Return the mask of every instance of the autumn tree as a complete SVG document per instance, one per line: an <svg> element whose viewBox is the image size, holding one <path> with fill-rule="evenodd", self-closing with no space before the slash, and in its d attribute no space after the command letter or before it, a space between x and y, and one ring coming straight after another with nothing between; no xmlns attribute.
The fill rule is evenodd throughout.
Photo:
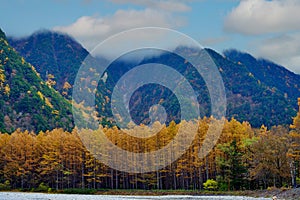
<svg viewBox="0 0 300 200"><path fill-rule="evenodd" d="M262 183L262 187L266 188L270 186L281 187L286 179L289 177L289 166L287 156L289 146L288 135L288 128L281 126L273 127L270 131L264 126L262 126L258 135L257 141L252 145L250 150L252 155L251 165L250 172L252 179Z"/></svg>
<svg viewBox="0 0 300 200"><path fill-rule="evenodd" d="M53 74L48 74L48 72L46 76L47 76L46 84L50 87L54 86L56 83L57 82L53 79L55 78Z"/></svg>
<svg viewBox="0 0 300 200"><path fill-rule="evenodd" d="M296 187L297 183L296 182L296 178L299 177L300 173L300 166L299 168L300 160L300 98L298 98L298 102L299 110L296 116L296 117L293 118L293 122L291 126L290 124L291 131L290 129L290 135L291 143L290 148L288 154L290 161L290 170L292 182L293 187Z"/></svg>

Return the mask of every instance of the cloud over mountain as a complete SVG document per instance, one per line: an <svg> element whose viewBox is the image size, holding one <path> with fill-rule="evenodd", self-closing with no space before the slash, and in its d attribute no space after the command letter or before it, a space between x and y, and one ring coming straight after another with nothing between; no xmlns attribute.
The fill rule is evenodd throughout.
<svg viewBox="0 0 300 200"><path fill-rule="evenodd" d="M157 9L172 12L185 12L190 10L191 9L186 3L189 1L184 1L172 0L174 1L166 0L155 1L151 0L108 0L114 3L123 4L131 4L143 6L154 9Z"/></svg>
<svg viewBox="0 0 300 200"><path fill-rule="evenodd" d="M300 17L300 1L296 0L275 0L271 1L265 0L242 0L237 7L236 7L226 16L224 24L224 28L226 31L239 33L249 35L255 35L268 33L281 32L295 30L300 30L300 25L299 21Z"/></svg>
<svg viewBox="0 0 300 200"><path fill-rule="evenodd" d="M231 10L225 18L223 27L225 32L233 33L237 33L250 39L259 36L259 38L251 41L252 53L253 53L257 56L269 59L288 67L291 70L297 73L300 73L300 58L299 54L300 48L300 1L298 0L241 0L237 6Z"/></svg>
<svg viewBox="0 0 300 200"><path fill-rule="evenodd" d="M141 0L143 1L129 0L124 1L116 0L109 0L116 4L132 4L143 7L142 9L133 8L128 10L124 9L120 9L111 15L101 16L97 15L89 16L82 16L73 23L66 26L57 26L53 28L55 31L59 31L70 34L74 37L89 50L91 50L102 41L111 36L122 31L134 28L145 27L153 27L176 28L183 26L186 23L185 18L180 15L175 15L174 13L190 11L190 7L186 4L180 1L157 1ZM139 36L136 38L146 39Z"/></svg>
<svg viewBox="0 0 300 200"><path fill-rule="evenodd" d="M264 40L258 44L257 45L257 53L261 56L272 60L283 65L288 66L289 69L299 74L300 74L300 54L299 56L300 48L300 36L299 32L294 34L284 34Z"/></svg>

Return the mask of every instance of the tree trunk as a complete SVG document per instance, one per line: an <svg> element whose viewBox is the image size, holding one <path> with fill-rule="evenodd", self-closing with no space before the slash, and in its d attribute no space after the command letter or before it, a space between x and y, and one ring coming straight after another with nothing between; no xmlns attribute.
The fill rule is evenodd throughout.
<svg viewBox="0 0 300 200"><path fill-rule="evenodd" d="M295 162L294 161L290 162L290 169L291 177L292 187L295 188L297 187L296 178L296 177Z"/></svg>

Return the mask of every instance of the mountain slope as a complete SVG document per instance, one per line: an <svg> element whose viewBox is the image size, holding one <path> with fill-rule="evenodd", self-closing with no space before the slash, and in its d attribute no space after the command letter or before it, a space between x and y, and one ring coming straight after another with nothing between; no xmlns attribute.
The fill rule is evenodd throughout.
<svg viewBox="0 0 300 200"><path fill-rule="evenodd" d="M251 54L241 52L236 50L227 50L223 52L226 57L232 61L237 63L239 62L246 66L251 73L263 83L270 87L274 87L281 91L287 96L292 99L292 101L296 103L297 98L300 96L300 75L291 72L285 68L270 61L263 59L257 59L250 55Z"/></svg>
<svg viewBox="0 0 300 200"><path fill-rule="evenodd" d="M44 31L35 33L31 36L19 39L13 38L9 38L9 43L29 62L33 65L40 74L42 79L46 80L50 78L57 83L53 87L61 92L65 96L71 95L69 85L73 85L77 72L83 61L88 54L88 52L78 43L70 37L66 35L59 33L48 31ZM55 77L48 77L52 75Z"/></svg>
<svg viewBox="0 0 300 200"><path fill-rule="evenodd" d="M223 79L226 88L227 100L227 118L234 117L240 121L249 121L254 127L258 127L264 124L268 126L283 124L290 124L293 116L295 116L297 103L294 98L300 96L299 90L295 85L300 82L298 75L294 75L290 72L282 67L277 70L272 70L263 72L254 70L258 68L266 70L260 66L264 66L266 61L258 61L250 66L245 62L240 63L233 59L225 58L213 50L207 49L207 51L215 61ZM37 66L37 70L46 81L46 72L53 74L57 83L56 88L62 92L66 92L63 88L65 81L73 83L78 69L88 53L75 41L66 35L50 32L43 33L39 32L27 38L19 40L15 39L11 40L16 50L20 51L22 55L31 60ZM106 71L107 80L97 82L96 103L96 108L102 120L106 121L112 119L111 102L111 95L115 85L120 78L127 72L135 66L152 62L170 65L187 78L198 96L201 115L210 116L210 101L204 81L196 75L195 69L190 64L179 58L167 53L159 53L158 56L147 58L137 63L127 59L120 59L113 62ZM167 88L153 84L138 89L133 95L130 100L131 114L136 123L149 123L149 108L156 103L166 107L166 110L171 114L167 121L180 119L179 107L178 102ZM90 77L85 77L83 85L89 85L91 81ZM182 48L182 51L190 51L190 48ZM92 65L89 70L97 72ZM83 90L90 90L86 86ZM70 95L71 89L66 93ZM93 93L94 89L89 91ZM270 62L268 65L273 66ZM73 63L69 65L65 63ZM284 87L289 85L292 87Z"/></svg>
<svg viewBox="0 0 300 200"><path fill-rule="evenodd" d="M258 127L262 124L269 126L281 124L287 124L291 123L292 118L296 113L297 107L297 103L293 101L293 99L286 96L282 91L275 87L268 85L268 82L264 83L252 73L246 65L237 62L233 62L229 59L227 59L212 50L208 50L218 66L224 81L227 92L228 104L228 116L232 116L241 121L245 120L250 122L254 127ZM297 95L300 95L299 91Z"/></svg>
<svg viewBox="0 0 300 200"><path fill-rule="evenodd" d="M290 124L293 116L295 116L297 105L281 91L262 82L250 72L248 68L244 65L230 61L211 49L206 49L215 62L223 79L226 91L227 99L227 118L233 117L240 121L249 121L253 127L259 127L263 124L267 126L282 124ZM200 103L200 110L201 116L210 116L210 98L204 81L191 64L187 63L184 59L165 52L166 53L156 53L157 56L145 59L138 63L122 58L111 63L107 70L107 79L104 84L101 80L98 84L98 91L96 94L99 98L96 99L99 113L108 117L112 117L111 106L112 91L120 78L132 69L137 66L149 63L157 63L170 66L186 77L197 95L198 102ZM164 106L169 117L167 122L180 120L180 106L178 101L168 89L154 84L149 84L135 91L129 101L129 106L133 120L137 123L150 123L149 110L152 105L159 104ZM182 47L180 51L191 51L191 58L193 53L190 49ZM125 90L130 90L127 83L124 87Z"/></svg>
<svg viewBox="0 0 300 200"><path fill-rule="evenodd" d="M0 116L0 132L11 132L18 128L24 129L37 132L43 130L50 130L57 127L61 127L69 130L73 127L72 118L71 107L70 103L66 100L55 90L40 78L32 65L26 62L24 58L19 55L8 43L4 33L0 30L0 107L1 111Z"/></svg>

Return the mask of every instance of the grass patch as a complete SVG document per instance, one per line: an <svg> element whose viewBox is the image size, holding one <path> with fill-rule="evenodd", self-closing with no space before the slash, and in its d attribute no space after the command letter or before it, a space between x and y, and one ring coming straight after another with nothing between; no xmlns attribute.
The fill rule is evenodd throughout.
<svg viewBox="0 0 300 200"><path fill-rule="evenodd" d="M88 189L76 188L72 188L70 189L65 189L61 191L61 193L68 194L96 194L97 192L97 190L95 189Z"/></svg>
<svg viewBox="0 0 300 200"><path fill-rule="evenodd" d="M197 190L144 190L134 189L130 190L126 189L108 189L106 190L98 190L96 194L103 195L128 195L147 196L154 196L173 195L191 195L195 196L202 195L230 195L235 196L242 195L243 191L217 191Z"/></svg>

